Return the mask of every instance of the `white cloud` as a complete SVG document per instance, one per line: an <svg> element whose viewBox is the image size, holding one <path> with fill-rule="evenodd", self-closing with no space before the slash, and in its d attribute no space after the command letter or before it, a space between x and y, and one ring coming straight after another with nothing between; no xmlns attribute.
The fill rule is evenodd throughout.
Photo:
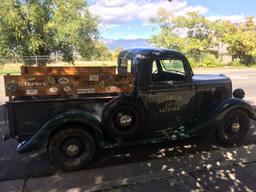
<svg viewBox="0 0 256 192"><path fill-rule="evenodd" d="M201 6L189 6L186 0L173 0L171 3L166 0L158 0L160 1L152 0L129 0L131 1L123 0L99 0L94 4L90 6L90 11L94 14L99 16L102 24L113 25L118 25L123 23L129 21L137 19L147 24L151 17L152 18L155 17L159 9L159 8L163 8L170 12L172 15L177 16L183 15L187 13L192 11L196 11L202 14L206 13L209 10L205 7Z"/></svg>
<svg viewBox="0 0 256 192"><path fill-rule="evenodd" d="M100 23L99 25L100 29L108 30L109 29L119 27L119 25L117 24L106 24Z"/></svg>
<svg viewBox="0 0 256 192"><path fill-rule="evenodd" d="M246 17L243 15L238 15L224 16L218 15L216 16L211 16L207 17L208 19L212 21L219 20L225 20L229 21L233 23L240 23L245 21Z"/></svg>
<svg viewBox="0 0 256 192"><path fill-rule="evenodd" d="M126 0L113 0L115 1L111 0L102 0L100 1L99 1L102 6L109 7L118 7L125 6L127 2Z"/></svg>

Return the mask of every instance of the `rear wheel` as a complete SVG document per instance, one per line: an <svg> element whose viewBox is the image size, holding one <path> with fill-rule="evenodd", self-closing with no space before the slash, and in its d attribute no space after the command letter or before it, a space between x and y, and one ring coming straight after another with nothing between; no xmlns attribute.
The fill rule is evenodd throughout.
<svg viewBox="0 0 256 192"><path fill-rule="evenodd" d="M53 135L51 139L48 144L48 154L50 159L55 166L65 171L79 170L89 164L95 155L96 147L94 138L85 130L82 128L67 127Z"/></svg>
<svg viewBox="0 0 256 192"><path fill-rule="evenodd" d="M248 133L250 124L250 120L246 112L243 111L238 109L239 110L234 110L228 113L224 118L217 129L217 134L216 134L218 139L221 143L230 145L240 143L245 137Z"/></svg>

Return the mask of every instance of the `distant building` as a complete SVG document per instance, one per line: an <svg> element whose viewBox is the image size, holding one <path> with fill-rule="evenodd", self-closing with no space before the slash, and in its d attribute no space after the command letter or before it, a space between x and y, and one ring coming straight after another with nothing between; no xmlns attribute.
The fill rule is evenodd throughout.
<svg viewBox="0 0 256 192"><path fill-rule="evenodd" d="M220 55L220 57L224 63L231 63L232 61L232 56L229 54L228 49L228 44L223 43L219 43L218 47L217 47L219 55Z"/></svg>

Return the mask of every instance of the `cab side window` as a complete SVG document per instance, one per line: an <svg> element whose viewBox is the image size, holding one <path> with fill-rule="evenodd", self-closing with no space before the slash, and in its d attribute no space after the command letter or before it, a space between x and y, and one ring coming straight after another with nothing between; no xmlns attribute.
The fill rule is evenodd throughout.
<svg viewBox="0 0 256 192"><path fill-rule="evenodd" d="M178 59L163 59L161 60L155 60L152 65L152 80L153 82L164 81L185 81L186 79L184 64L182 60Z"/></svg>
<svg viewBox="0 0 256 192"><path fill-rule="evenodd" d="M183 61L179 60L175 60L174 59L170 60L160 60L160 61L163 71L168 72L173 72L178 73L185 74L184 66Z"/></svg>
<svg viewBox="0 0 256 192"><path fill-rule="evenodd" d="M118 62L119 62L118 73L122 74L125 73L131 73L132 71L132 60L130 59L126 59L120 58Z"/></svg>

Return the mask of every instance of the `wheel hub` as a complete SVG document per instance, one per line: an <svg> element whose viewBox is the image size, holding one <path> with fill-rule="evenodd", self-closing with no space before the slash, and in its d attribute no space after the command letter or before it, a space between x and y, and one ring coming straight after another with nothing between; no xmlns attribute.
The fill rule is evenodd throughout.
<svg viewBox="0 0 256 192"><path fill-rule="evenodd" d="M231 128L232 132L236 133L240 131L240 124L238 123L233 123Z"/></svg>
<svg viewBox="0 0 256 192"><path fill-rule="evenodd" d="M75 144L71 144L67 146L66 151L67 155L73 157L79 154L80 149L78 145Z"/></svg>
<svg viewBox="0 0 256 192"><path fill-rule="evenodd" d="M123 115L122 117L121 115L120 122L121 125L126 127L131 125L132 121L132 117L128 115Z"/></svg>

